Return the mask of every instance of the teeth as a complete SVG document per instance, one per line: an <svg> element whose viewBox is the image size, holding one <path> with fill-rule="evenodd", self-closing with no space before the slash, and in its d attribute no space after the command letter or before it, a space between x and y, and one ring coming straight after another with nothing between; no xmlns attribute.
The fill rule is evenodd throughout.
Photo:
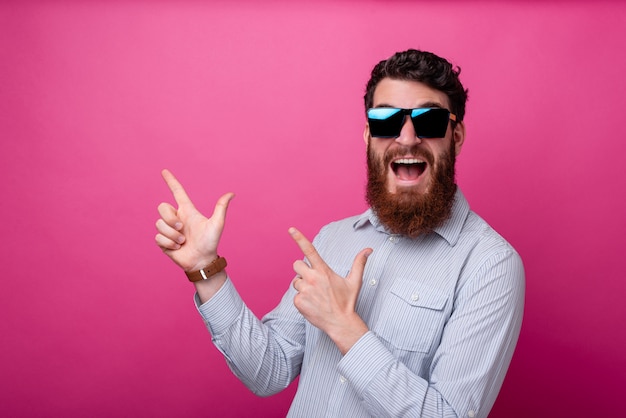
<svg viewBox="0 0 626 418"><path fill-rule="evenodd" d="M419 159L411 158L403 158L405 159L400 159L393 161L397 164L423 164L426 162L424 161Z"/></svg>

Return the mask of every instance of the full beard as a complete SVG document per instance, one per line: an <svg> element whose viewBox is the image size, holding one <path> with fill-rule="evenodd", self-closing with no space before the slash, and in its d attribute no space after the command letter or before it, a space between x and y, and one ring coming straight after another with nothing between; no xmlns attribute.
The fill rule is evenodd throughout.
<svg viewBox="0 0 626 418"><path fill-rule="evenodd" d="M382 161L375 156L368 147L367 157L368 179L366 196L367 202L376 214L381 223L387 228L390 233L404 235L414 238L421 234L426 234L442 224L450 217L456 191L455 176L455 155L453 141L449 150L441 154L436 166L432 153L425 150L418 151L418 146L412 147L407 154L405 148L385 155ZM419 156L427 161L429 166L434 174L426 194L409 188L400 188L394 193L388 192L386 170L390 169L390 162L397 155L408 155Z"/></svg>

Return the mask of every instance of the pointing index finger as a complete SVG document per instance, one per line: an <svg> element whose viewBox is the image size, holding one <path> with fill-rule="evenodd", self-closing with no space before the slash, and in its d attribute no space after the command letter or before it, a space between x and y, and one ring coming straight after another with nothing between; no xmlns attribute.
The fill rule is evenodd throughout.
<svg viewBox="0 0 626 418"><path fill-rule="evenodd" d="M191 200L188 196L182 185L169 170L165 169L161 171L161 174L167 184L173 195L175 200L179 206L183 204L192 204Z"/></svg>
<svg viewBox="0 0 626 418"><path fill-rule="evenodd" d="M317 251L312 244L300 231L293 227L289 228L289 232L292 237L311 264L313 268L323 265L325 265L325 263Z"/></svg>

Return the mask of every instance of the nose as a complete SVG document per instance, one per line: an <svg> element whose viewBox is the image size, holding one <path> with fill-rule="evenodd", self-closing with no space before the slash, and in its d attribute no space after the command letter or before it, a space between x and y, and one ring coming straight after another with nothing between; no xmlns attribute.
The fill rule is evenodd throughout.
<svg viewBox="0 0 626 418"><path fill-rule="evenodd" d="M421 139L417 136L411 118L406 114L400 134L395 140L396 142L406 146L410 146L412 145L421 143Z"/></svg>

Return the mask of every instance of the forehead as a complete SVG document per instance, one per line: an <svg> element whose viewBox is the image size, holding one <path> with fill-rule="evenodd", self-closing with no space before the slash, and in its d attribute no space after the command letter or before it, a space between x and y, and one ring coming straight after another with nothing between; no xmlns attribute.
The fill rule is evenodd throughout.
<svg viewBox="0 0 626 418"><path fill-rule="evenodd" d="M415 108L429 106L440 106L449 109L449 103L447 95L420 82L387 78L383 78L377 85L373 95L373 107L389 106L399 108Z"/></svg>

